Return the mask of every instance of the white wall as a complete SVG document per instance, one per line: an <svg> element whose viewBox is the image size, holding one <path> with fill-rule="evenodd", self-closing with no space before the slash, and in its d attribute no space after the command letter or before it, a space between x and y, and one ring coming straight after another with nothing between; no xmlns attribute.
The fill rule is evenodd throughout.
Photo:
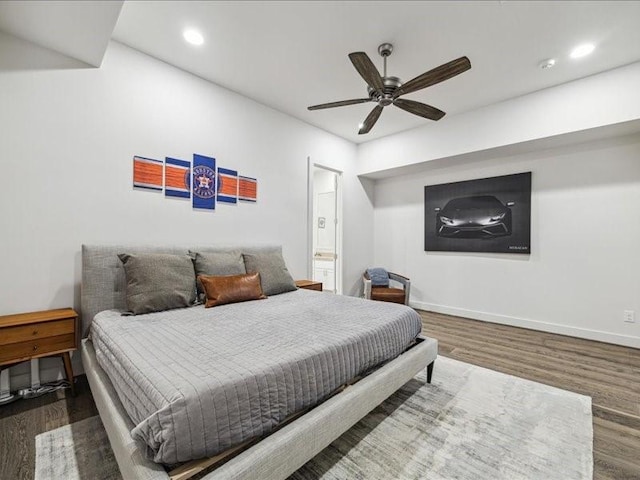
<svg viewBox="0 0 640 480"><path fill-rule="evenodd" d="M362 175L379 176L380 172L485 150L528 142L640 119L640 61L626 66L457 115L446 116L438 122L428 122L422 127L361 144L358 150L358 173Z"/></svg>
<svg viewBox="0 0 640 480"><path fill-rule="evenodd" d="M33 71L17 69L0 73L0 214L2 247L0 251L0 315L70 306L78 309L81 265L80 250L82 243L202 244L280 243L293 277L307 278L307 158L343 170L345 204L344 277L345 293L353 292L362 271L372 259L371 233L373 226L372 204L364 187L371 188L370 182L362 182L354 175L356 148L353 144L112 41L100 69ZM193 211L189 202L165 199L162 194L132 190L132 156L139 155L162 159L167 156L191 160L193 153L213 155L221 165L258 178L258 204L218 205L215 212Z"/></svg>
<svg viewBox="0 0 640 480"><path fill-rule="evenodd" d="M474 318L639 347L640 337L640 134L491 160L470 161L449 166L445 163L417 174L380 180L375 183L375 264L411 277L412 282L412 303L415 307ZM424 252L424 186L521 172L532 171L532 255ZM638 324L623 323L623 310L635 310Z"/></svg>
<svg viewBox="0 0 640 480"><path fill-rule="evenodd" d="M413 277L412 300L417 307L459 315L640 347L640 323L624 324L621 312L634 309L640 315L640 259L636 245L640 244L640 165L637 133L640 125L640 63L633 64L457 115L414 129L362 144L358 147L358 174L375 180L375 262ZM533 171L532 256L441 253L423 252L423 189L426 185L527 171ZM623 132L636 135L625 139L611 137ZM594 142L579 145L587 139Z"/></svg>

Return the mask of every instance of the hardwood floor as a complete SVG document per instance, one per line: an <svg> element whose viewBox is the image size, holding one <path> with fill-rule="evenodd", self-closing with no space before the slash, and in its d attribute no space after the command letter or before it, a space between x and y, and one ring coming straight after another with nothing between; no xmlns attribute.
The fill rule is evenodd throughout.
<svg viewBox="0 0 640 480"><path fill-rule="evenodd" d="M553 334L477 321L423 311L419 311L423 321L423 334L439 340L439 354L466 362L582 394L592 397L594 432L594 480L609 480L640 479L640 350Z"/></svg>
<svg viewBox="0 0 640 480"><path fill-rule="evenodd" d="M35 464L35 437L39 434L98 414L85 375L76 377L76 397L72 397L70 390L61 390L38 397L26 400L18 400L12 403L0 406L0 480L30 480L34 478Z"/></svg>
<svg viewBox="0 0 640 480"><path fill-rule="evenodd" d="M439 354L452 358L590 396L593 400L594 430L594 480L640 480L640 350L529 330L499 325L421 311L425 334L439 340ZM60 391L30 400L22 400L0 407L0 479L25 480L32 479L35 467L35 435L98 414L85 378L81 375L76 383L77 397L71 397L68 391Z"/></svg>

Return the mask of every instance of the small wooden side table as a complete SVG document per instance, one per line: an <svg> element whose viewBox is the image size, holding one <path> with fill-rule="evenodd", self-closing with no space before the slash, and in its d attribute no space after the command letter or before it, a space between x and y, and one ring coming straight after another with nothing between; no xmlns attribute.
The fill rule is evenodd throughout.
<svg viewBox="0 0 640 480"><path fill-rule="evenodd" d="M62 356L67 378L71 385L72 395L75 395L74 380L71 362L69 353L77 349L78 315L73 309L68 308L27 313L0 316L0 370L4 367L32 359L48 356L58 355Z"/></svg>
<svg viewBox="0 0 640 480"><path fill-rule="evenodd" d="M323 289L323 284L324 283L311 280L296 280L295 283L298 288L311 290L322 291Z"/></svg>

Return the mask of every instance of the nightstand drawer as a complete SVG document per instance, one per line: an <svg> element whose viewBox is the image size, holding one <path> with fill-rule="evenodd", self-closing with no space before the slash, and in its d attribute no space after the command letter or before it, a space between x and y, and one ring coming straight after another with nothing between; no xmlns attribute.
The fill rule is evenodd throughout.
<svg viewBox="0 0 640 480"><path fill-rule="evenodd" d="M17 343L6 345L0 348L0 364L7 362L18 362L22 360L31 358L59 351L71 350L75 348L75 333L68 334Z"/></svg>
<svg viewBox="0 0 640 480"><path fill-rule="evenodd" d="M4 328L0 330L0 345L6 345L44 338L67 334L73 334L75 327L75 319L60 320L40 323L35 323L28 325L19 326Z"/></svg>

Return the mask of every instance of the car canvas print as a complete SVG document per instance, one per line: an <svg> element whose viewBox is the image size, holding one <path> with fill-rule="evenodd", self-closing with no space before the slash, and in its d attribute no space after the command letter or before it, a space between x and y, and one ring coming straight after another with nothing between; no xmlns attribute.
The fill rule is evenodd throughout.
<svg viewBox="0 0 640 480"><path fill-rule="evenodd" d="M495 252L500 253L530 253L531 172L429 186L425 186L425 251Z"/></svg>

